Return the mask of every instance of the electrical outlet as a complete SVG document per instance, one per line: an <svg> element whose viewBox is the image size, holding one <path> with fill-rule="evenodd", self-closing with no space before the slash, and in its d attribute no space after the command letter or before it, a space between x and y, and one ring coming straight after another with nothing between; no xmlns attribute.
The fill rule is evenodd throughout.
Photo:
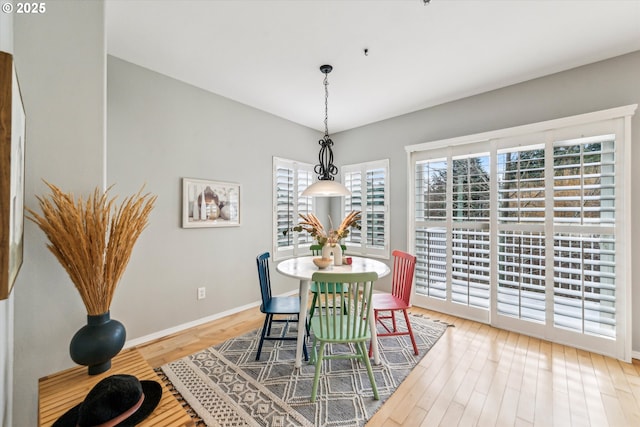
<svg viewBox="0 0 640 427"><path fill-rule="evenodd" d="M198 300L205 299L206 297L206 288L204 287L199 287L197 290L197 298Z"/></svg>

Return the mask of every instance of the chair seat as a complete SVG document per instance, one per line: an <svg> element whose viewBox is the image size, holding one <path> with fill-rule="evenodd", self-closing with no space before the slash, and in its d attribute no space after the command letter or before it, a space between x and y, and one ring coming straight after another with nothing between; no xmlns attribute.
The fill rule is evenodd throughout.
<svg viewBox="0 0 640 427"><path fill-rule="evenodd" d="M261 310L263 313L276 314L298 314L300 311L300 302L298 297L272 297L265 306L261 305Z"/></svg>
<svg viewBox="0 0 640 427"><path fill-rule="evenodd" d="M384 311L389 310L405 310L411 307L401 299L391 294L385 293L381 293L379 294L374 294L372 297L372 305L374 310Z"/></svg>

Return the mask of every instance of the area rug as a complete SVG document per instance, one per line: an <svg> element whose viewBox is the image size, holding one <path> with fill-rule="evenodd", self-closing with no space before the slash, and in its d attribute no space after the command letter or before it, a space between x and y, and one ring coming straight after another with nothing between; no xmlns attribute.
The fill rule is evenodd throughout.
<svg viewBox="0 0 640 427"><path fill-rule="evenodd" d="M259 329L162 366L161 369L176 390L208 427L269 426L279 427L298 426L334 426L349 427L363 426L382 405L441 336L449 325L418 315L411 315L411 321L420 354L415 356L408 336L379 338L381 364L372 366L381 400L375 401L365 367L355 360L325 360L315 404L310 401L315 366L304 363L300 369L294 369L295 341L265 341L260 361L254 361L260 336ZM353 350L333 345L332 352ZM291 335L296 333L296 322L289 325ZM404 320L399 318L399 325L404 328ZM278 333L276 323L271 333Z"/></svg>

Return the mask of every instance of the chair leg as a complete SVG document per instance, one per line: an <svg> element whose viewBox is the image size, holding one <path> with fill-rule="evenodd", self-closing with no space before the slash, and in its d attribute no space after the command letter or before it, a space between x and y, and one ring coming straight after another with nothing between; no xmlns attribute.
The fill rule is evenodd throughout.
<svg viewBox="0 0 640 427"><path fill-rule="evenodd" d="M378 317L379 315L378 311L374 309L373 311L374 317L374 323L376 326L376 328L379 321ZM371 358L372 356L372 344L371 340L369 344L368 357Z"/></svg>
<svg viewBox="0 0 640 427"><path fill-rule="evenodd" d="M392 322L393 328L393 332L397 332L397 327L395 314L395 310L392 310L391 313Z"/></svg>
<svg viewBox="0 0 640 427"><path fill-rule="evenodd" d="M358 342L357 345L358 351L366 367L370 382L372 387L374 399L379 401L379 395L377 387L369 358L366 354L366 346L364 342Z"/></svg>
<svg viewBox="0 0 640 427"><path fill-rule="evenodd" d="M316 358L315 365L315 372L313 385L311 397L311 403L316 401L320 372L323 360L326 343L321 341L320 345L320 349L319 354Z"/></svg>
<svg viewBox="0 0 640 427"><path fill-rule="evenodd" d="M403 312L409 335L413 346L415 356L416 355L420 354L419 353L415 339L409 319L408 314L406 308Z"/></svg>
<svg viewBox="0 0 640 427"><path fill-rule="evenodd" d="M315 364L315 362L317 359L317 340L314 336L312 343L310 358L309 364Z"/></svg>
<svg viewBox="0 0 640 427"><path fill-rule="evenodd" d="M303 352L305 361L308 361L309 359L308 350L307 352L306 338L303 338L302 347L303 345ZM305 317L305 326L307 335L305 336L309 336L310 335L308 323L307 322ZM299 313L298 315L298 322L299 320Z"/></svg>
<svg viewBox="0 0 640 427"><path fill-rule="evenodd" d="M273 314L269 314L268 317L268 323L267 327L266 336L270 336L271 334L271 329L273 321Z"/></svg>
<svg viewBox="0 0 640 427"><path fill-rule="evenodd" d="M309 315L309 322L310 322L314 314L315 308L317 301L318 297L318 293L317 292L313 292L313 296L310 310Z"/></svg>
<svg viewBox="0 0 640 427"><path fill-rule="evenodd" d="M258 361L260 357L262 348L266 334L267 328L270 327L271 322L270 321L271 316L270 314L266 314L261 334L261 337L257 351L256 358L255 360Z"/></svg>
<svg viewBox="0 0 640 427"><path fill-rule="evenodd" d="M305 317L305 322L306 336L309 337L310 337L310 319L306 318L306 315Z"/></svg>

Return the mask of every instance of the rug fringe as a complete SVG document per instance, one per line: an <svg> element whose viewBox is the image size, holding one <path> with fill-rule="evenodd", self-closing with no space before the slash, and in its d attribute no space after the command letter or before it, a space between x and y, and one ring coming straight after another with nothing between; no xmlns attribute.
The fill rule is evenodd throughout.
<svg viewBox="0 0 640 427"><path fill-rule="evenodd" d="M199 417L197 413L189 404L177 390L173 384L161 368L154 368L155 373L156 373L169 392L174 396L179 403L185 410L189 416L193 419L194 423L194 427L207 427L205 422Z"/></svg>

